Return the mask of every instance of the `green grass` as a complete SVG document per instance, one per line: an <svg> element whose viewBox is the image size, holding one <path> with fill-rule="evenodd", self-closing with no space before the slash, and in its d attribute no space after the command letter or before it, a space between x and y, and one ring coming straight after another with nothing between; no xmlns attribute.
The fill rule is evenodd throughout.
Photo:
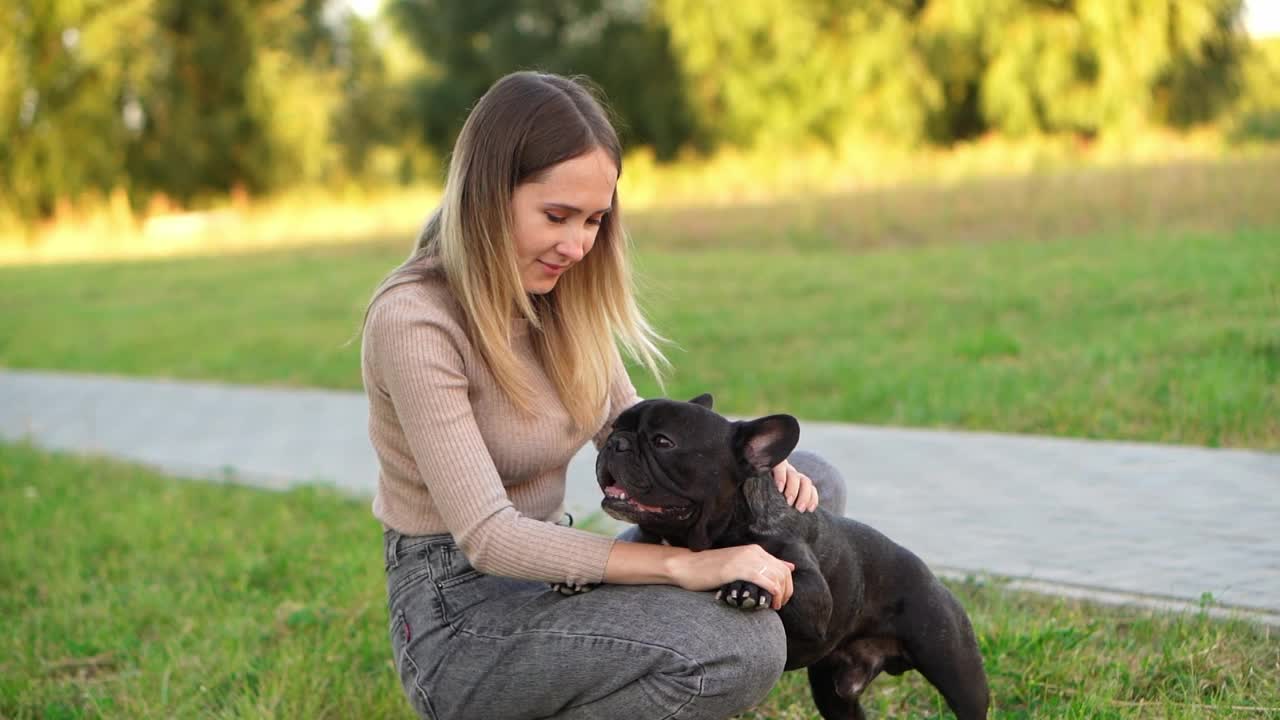
<svg viewBox="0 0 1280 720"><path fill-rule="evenodd" d="M0 446L0 717L17 720L32 718L271 717L292 718L411 717L390 664L379 530L365 502L315 488L279 493L201 482L180 482L131 465L43 453L24 446ZM1260 718L1280 714L1280 640L1262 625L1088 605L1012 592L993 584L970 583L952 585L972 616L987 664L998 718ZM936 694L915 673L900 678L883 677L870 687L867 705L880 717L943 717ZM816 718L802 673L789 673L751 718Z"/></svg>
<svg viewBox="0 0 1280 720"><path fill-rule="evenodd" d="M647 266L655 277L669 278L670 290L656 307L659 321L688 352L673 354L680 369L676 395L705 390L721 395L733 411L748 413L788 410L805 418L1242 446L1280 447L1280 273L1280 232L1243 232L1229 236L1107 237L1055 242L933 247L858 255L723 253L654 257Z"/></svg>
<svg viewBox="0 0 1280 720"><path fill-rule="evenodd" d="M1280 449L1280 228L1274 229L1143 234L1119 233L1038 242L956 243L842 251L780 233L766 246L685 249L655 234L638 238L644 297L658 328L675 341L669 395L680 397L711 391L724 411L741 414L787 411L806 419L974 429ZM379 278L404 255L404 241L161 261L0 268L0 366L357 389L359 381L357 331L365 301ZM637 374L637 384L645 395L657 393L655 384Z"/></svg>

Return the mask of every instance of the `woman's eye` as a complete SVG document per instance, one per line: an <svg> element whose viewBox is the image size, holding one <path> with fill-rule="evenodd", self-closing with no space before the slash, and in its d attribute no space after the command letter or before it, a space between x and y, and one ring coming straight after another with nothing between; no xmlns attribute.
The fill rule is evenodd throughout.
<svg viewBox="0 0 1280 720"><path fill-rule="evenodd" d="M587 225L600 226L603 218L592 218L587 221Z"/></svg>
<svg viewBox="0 0 1280 720"><path fill-rule="evenodd" d="M653 439L654 445L662 449L669 449L674 447L674 443L670 439L663 435L656 435Z"/></svg>
<svg viewBox="0 0 1280 720"><path fill-rule="evenodd" d="M563 224L567 221L567 217L562 217L551 213L546 213L548 220L554 223L559 224Z"/></svg>

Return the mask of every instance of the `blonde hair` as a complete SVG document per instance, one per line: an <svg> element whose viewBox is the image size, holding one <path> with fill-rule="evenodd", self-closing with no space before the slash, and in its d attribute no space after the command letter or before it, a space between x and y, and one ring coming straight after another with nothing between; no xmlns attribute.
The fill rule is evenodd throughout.
<svg viewBox="0 0 1280 720"><path fill-rule="evenodd" d="M628 239L622 227L617 192L612 195L611 211L603 216L592 250L546 294L530 296L523 288L516 258L511 221L512 194L518 185L539 180L555 165L600 148L611 157L621 176L621 145L604 109L581 79L534 72L517 72L501 78L481 97L467 118L453 150L443 198L424 228L410 257L382 281L369 306L390 287L421 279L431 261L437 259L466 317L468 335L503 390L522 411L536 415L532 387L513 350L510 341L515 317L528 319L534 350L574 423L583 430L599 425L614 371L615 341L661 383L667 362L657 345L662 339L648 323L635 301L628 257Z"/></svg>

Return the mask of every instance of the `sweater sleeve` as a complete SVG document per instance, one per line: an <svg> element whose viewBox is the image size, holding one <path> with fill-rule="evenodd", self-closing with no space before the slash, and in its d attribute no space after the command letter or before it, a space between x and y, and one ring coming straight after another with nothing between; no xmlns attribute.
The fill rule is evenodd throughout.
<svg viewBox="0 0 1280 720"><path fill-rule="evenodd" d="M620 355L615 349L615 359L612 379L608 398L609 406L609 412L604 422L594 435L592 440L597 450L602 448L610 433L614 422L620 414L641 400L636 391L630 379Z"/></svg>
<svg viewBox="0 0 1280 720"><path fill-rule="evenodd" d="M596 583L601 582L614 539L526 517L512 505L480 432L468 396L469 382L460 345L466 336L443 311L437 316L405 292L389 292L377 301L368 318L364 337L383 390L389 396L418 470L445 525L473 566L483 573L533 580Z"/></svg>

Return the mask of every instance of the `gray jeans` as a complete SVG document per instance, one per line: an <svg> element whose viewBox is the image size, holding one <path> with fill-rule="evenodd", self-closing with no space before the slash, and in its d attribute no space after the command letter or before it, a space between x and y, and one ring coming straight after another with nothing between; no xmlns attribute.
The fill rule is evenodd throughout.
<svg viewBox="0 0 1280 720"><path fill-rule="evenodd" d="M410 702L419 715L430 720L529 718L633 719L725 719L762 701L781 675L786 657L786 640L780 620L774 610L742 611L717 603L712 592L692 592L664 585L604 585L584 594L563 597L543 583L485 575L475 571L449 535L407 536L388 529L384 536L391 640L395 664ZM821 483L809 467L796 466Z"/></svg>

